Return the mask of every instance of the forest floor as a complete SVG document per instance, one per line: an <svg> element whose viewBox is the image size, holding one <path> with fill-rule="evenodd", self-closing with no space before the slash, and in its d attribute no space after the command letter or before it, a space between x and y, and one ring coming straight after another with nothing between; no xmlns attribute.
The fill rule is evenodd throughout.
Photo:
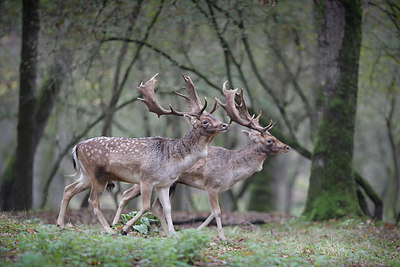
<svg viewBox="0 0 400 267"><path fill-rule="evenodd" d="M209 214L205 212L174 212L173 216L178 232L176 236L167 238L155 230L145 235L133 231L126 236L105 234L90 210L74 210L68 212L67 221L69 225L65 230L61 231L54 225L58 212L34 211L36 212L0 213L0 266L14 265L23 266L103 265L124 266L184 266L188 265L203 266L217 265L240 266L269 266L273 265L286 266L335 266L339 265L384 266L400 266L400 225L384 222L378 222L368 219L351 219L333 220L326 222L307 222L287 215L252 212L244 213L224 213L222 219L227 242L220 241L217 237L216 227L213 225L201 231L193 230ZM104 211L107 220L111 221L115 211Z"/></svg>
<svg viewBox="0 0 400 267"><path fill-rule="evenodd" d="M267 213L250 211L245 213L239 212L230 212L222 213L221 217L222 219L223 225L227 226L242 225L256 225L270 223L280 223L285 220L290 218L293 216L276 213ZM174 223L178 228L183 228L196 227L202 223L211 213L204 211L191 212L193 211L173 211L172 215ZM66 217L66 223L69 223L73 225L92 224L99 224L98 220L91 209L82 209L78 210L69 210ZM21 211L11 213L17 217L23 219L32 219L39 218L44 224L55 224L58 216L58 211L28 211L30 212ZM112 221L115 214L115 210L102 210L105 217L108 222ZM210 224L215 225L215 220Z"/></svg>

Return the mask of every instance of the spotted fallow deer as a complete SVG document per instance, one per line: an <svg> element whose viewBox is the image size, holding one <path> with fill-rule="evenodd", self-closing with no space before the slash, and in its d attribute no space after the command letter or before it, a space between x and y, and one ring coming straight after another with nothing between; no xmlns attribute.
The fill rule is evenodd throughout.
<svg viewBox="0 0 400 267"><path fill-rule="evenodd" d="M212 212L208 218L197 229L201 229L205 227L215 218L217 223L218 235L221 240L227 240L222 230L221 215L221 210L219 204L219 194L227 190L237 183L249 177L254 173L262 170L263 164L268 155L286 153L291 149L268 132L276 125L272 121L267 127L261 127L259 123L260 113L257 117L249 115L243 96L243 89L239 95L237 89L231 90L227 90L224 82L223 93L226 100L225 105L217 98L219 105L223 107L232 121L251 129L251 131L241 131L251 140L246 146L239 150L229 150L221 147L209 146L209 152L206 157L201 159L189 169L182 173L176 182L207 191ZM125 191L112 224L117 224L123 210L129 201L139 195L141 190L136 185ZM157 199L152 207L160 218L164 230L166 226L165 220L161 212L161 207ZM235 96L239 99L239 103L236 103Z"/></svg>
<svg viewBox="0 0 400 267"><path fill-rule="evenodd" d="M123 137L96 137L79 143L71 150L76 171L80 174L79 180L69 185L65 189L57 222L59 227L64 228L67 208L71 198L78 193L91 188L89 203L104 229L108 232L113 232L100 210L99 200L106 186L113 181L119 181L137 184L142 197L142 207L136 216L123 227L122 234L126 234L132 226L150 207L151 196L153 188L156 190L158 199L161 203L168 226L165 230L167 234L175 232L171 217L171 209L169 197L169 188L178 178L184 172L199 160L207 155L209 143L216 135L228 129L228 125L214 118L211 114L218 106L216 101L213 109L210 113L206 112L207 98L203 107L192 82L189 76L183 76L188 96L176 93L186 99L189 104L191 112L180 112L173 109L171 105L169 110L162 108L156 100L154 92L154 86L156 82L156 75L149 80L145 84L141 83L138 89L144 98L138 98L146 104L150 112L156 113L159 117L163 115L174 115L187 117L193 127L184 137L177 139L162 137L129 138Z"/></svg>

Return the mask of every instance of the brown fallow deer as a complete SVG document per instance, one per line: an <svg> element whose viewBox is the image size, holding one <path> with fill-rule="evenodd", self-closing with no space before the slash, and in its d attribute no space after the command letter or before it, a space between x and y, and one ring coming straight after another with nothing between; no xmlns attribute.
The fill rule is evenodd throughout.
<svg viewBox="0 0 400 267"><path fill-rule="evenodd" d="M246 146L239 150L229 150L221 147L209 146L209 152L206 157L201 159L189 169L182 173L176 182L207 191L212 212L208 218L197 229L201 229L205 227L215 218L217 223L218 235L221 240L226 240L225 236L222 230L221 215L221 210L219 204L219 194L227 190L237 183L249 177L253 174L262 170L263 164L267 156L275 154L286 153L291 149L268 132L276 125L272 121L267 127L261 127L259 123L260 114L256 117L249 115L243 96L243 89L239 95L236 89L228 91L225 87L226 82L223 87L223 93L227 102L224 104L217 98L218 103L224 108L232 121L251 129L251 131L241 131L251 140ZM129 201L139 195L141 190L136 185L125 191L112 224L117 224L123 210ZM152 207L160 218L164 230L166 225L157 199ZM239 103L236 103L235 96L239 99Z"/></svg>
<svg viewBox="0 0 400 267"><path fill-rule="evenodd" d="M156 82L156 75L149 80L145 84L141 83L137 90L145 97L141 100L146 104L150 112L156 113L159 117L163 115L174 115L187 117L193 127L184 137L177 139L162 137L129 138L123 137L96 137L79 143L71 150L76 171L80 174L79 180L69 185L65 188L57 223L60 228L64 227L67 208L71 198L78 193L90 188L89 203L104 229L108 232L113 232L100 210L100 198L106 186L114 181L119 181L137 184L142 197L142 207L136 216L123 227L122 234L126 234L135 222L146 212L150 209L151 195L154 188L161 203L168 226L165 230L167 234L175 232L171 217L171 209L169 197L169 188L178 178L184 172L199 160L207 155L209 144L216 135L228 129L228 125L214 118L211 114L218 106L216 102L211 113L206 112L207 100L203 106L198 96L192 81L189 76L183 76L188 96L176 93L186 99L189 104L191 112L180 112L173 109L171 105L169 110L162 108L156 100L154 92L154 86Z"/></svg>

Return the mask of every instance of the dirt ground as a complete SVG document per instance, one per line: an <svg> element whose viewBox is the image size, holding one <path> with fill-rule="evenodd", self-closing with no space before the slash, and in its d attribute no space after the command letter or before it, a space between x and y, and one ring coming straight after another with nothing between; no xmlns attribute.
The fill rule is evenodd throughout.
<svg viewBox="0 0 400 267"><path fill-rule="evenodd" d="M290 218L292 216L276 213L266 213L250 211L245 213L237 212L227 212L222 214L222 221L223 225L249 225L247 226L269 223L276 223L278 224L283 220ZM174 225L179 228L184 228L195 227L199 225L209 216L209 212L199 212L175 211L172 214ZM81 209L79 210L69 210L66 217L66 223L71 223L72 225L91 224L96 224L100 225L96 217L90 209ZM27 211L23 212L13 212L12 214L23 219L32 219L39 218L44 224L56 224L58 213L58 211ZM108 222L111 222L115 213L115 210L103 210L103 213ZM215 224L215 219L211 224Z"/></svg>

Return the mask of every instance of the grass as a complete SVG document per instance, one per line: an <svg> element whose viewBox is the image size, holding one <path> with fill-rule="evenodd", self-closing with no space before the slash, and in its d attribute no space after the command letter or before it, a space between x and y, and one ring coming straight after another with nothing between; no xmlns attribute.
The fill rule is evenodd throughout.
<svg viewBox="0 0 400 267"><path fill-rule="evenodd" d="M114 266L186 266L195 265L268 266L272 265L287 266L326 266L349 265L371 265L400 266L400 227L389 223L350 219L320 223L316 222L309 223L296 219L288 220L280 224L267 224L260 227L237 226L223 228L229 242L222 242L216 239L216 231L214 227L199 231L192 229L182 230L174 237L166 238L155 232L151 232L147 235L137 233L126 236L104 234L98 226L90 225L69 228L61 231L56 226L43 224L40 220L19 220L6 213L0 213L0 266L38 266L91 265Z"/></svg>
<svg viewBox="0 0 400 267"><path fill-rule="evenodd" d="M223 256L227 263L234 266L247 265L270 265L303 266L307 265L322 266L353 265L377 265L400 266L400 226L384 223L375 223L369 220L364 221L351 219L321 223L316 222L310 223L301 221L297 219L286 222L278 226L272 225L266 225L254 232L244 233L241 229L233 228L227 231L227 235L243 241L235 243L230 249L224 248L214 250L211 248L207 249L211 255ZM221 249L226 251L219 253Z"/></svg>

